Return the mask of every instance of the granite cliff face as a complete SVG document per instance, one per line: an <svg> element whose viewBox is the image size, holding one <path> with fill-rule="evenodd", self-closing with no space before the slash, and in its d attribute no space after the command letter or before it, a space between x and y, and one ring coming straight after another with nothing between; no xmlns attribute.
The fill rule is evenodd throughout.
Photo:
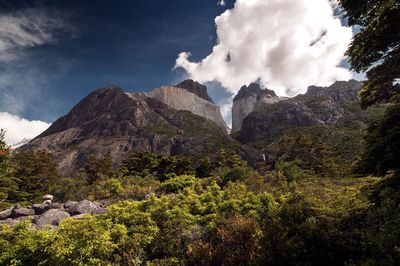
<svg viewBox="0 0 400 266"><path fill-rule="evenodd" d="M359 106L358 92L359 92L363 83L353 80L346 82L340 81L327 88L313 86L309 87L307 93L303 95L299 95L293 98L271 104L265 104L257 109L246 117L243 121L240 133L237 139L243 143L248 143L253 142L259 139L270 139L278 135L289 128L316 126L342 126L353 125L357 127L362 127L366 125L363 119L364 113Z"/></svg>
<svg viewBox="0 0 400 266"><path fill-rule="evenodd" d="M213 121L226 131L229 130L221 114L219 107L215 105L207 93L207 88L200 84L191 80L187 80L175 86L164 86L147 93L147 96L158 100L164 103L171 108L177 110L183 110L192 112L192 113Z"/></svg>
<svg viewBox="0 0 400 266"><path fill-rule="evenodd" d="M174 86L179 88L184 89L190 92L195 94L201 98L209 102L213 103L212 99L210 98L208 94L207 87L197 82L190 79L186 80L184 80L184 81Z"/></svg>
<svg viewBox="0 0 400 266"><path fill-rule="evenodd" d="M103 89L99 89L91 93L74 107L70 112L53 123L47 130L27 144L19 148L21 151L36 150L47 150L53 154L61 172L65 174L72 174L77 172L84 164L89 156L110 153L114 159L117 166L126 156L135 151L148 151L162 154L187 156L196 160L204 155L211 154L224 147L234 147L242 154L245 159L253 160L254 153L230 137L217 123L187 111L173 109L161 101L144 93L126 93L118 87L108 87ZM191 94L194 100L193 93L187 92Z"/></svg>
<svg viewBox="0 0 400 266"><path fill-rule="evenodd" d="M233 100L232 115L232 132L240 130L243 120L252 112L262 106L266 104L270 104L278 102L287 99L284 97L280 97L276 95L274 91L266 89L261 89L257 83L253 83L248 86L243 86Z"/></svg>

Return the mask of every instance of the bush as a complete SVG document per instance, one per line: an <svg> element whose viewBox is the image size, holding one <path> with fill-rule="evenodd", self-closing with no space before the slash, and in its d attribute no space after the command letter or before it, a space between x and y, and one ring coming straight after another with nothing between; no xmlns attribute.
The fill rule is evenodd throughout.
<svg viewBox="0 0 400 266"><path fill-rule="evenodd" d="M160 190L165 193L177 193L181 191L186 188L191 187L195 184L196 180L197 179L193 176L187 175L182 175L184 176L180 176L173 178L172 178L164 182L160 185Z"/></svg>
<svg viewBox="0 0 400 266"><path fill-rule="evenodd" d="M121 197L125 194L125 190L118 179L112 178L104 180L102 180L95 184L92 190L89 194L89 198L97 200L102 199L116 198Z"/></svg>
<svg viewBox="0 0 400 266"><path fill-rule="evenodd" d="M289 183L303 179L306 175L304 171L302 170L300 166L302 162L299 160L292 161L286 162L281 159L276 162L275 166L275 170L279 176L283 176L287 181Z"/></svg>

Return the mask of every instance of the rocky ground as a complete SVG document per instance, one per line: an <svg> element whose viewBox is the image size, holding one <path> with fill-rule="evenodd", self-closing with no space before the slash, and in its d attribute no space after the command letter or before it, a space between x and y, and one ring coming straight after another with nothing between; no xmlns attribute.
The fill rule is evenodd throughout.
<svg viewBox="0 0 400 266"><path fill-rule="evenodd" d="M58 226L61 220L71 217L78 218L86 214L99 214L105 212L105 204L97 202L93 202L88 200L84 200L80 201L69 201L65 203L36 204L24 207L19 205L16 205L10 208L0 212L0 224L7 224L12 226L25 219L30 219L32 223L31 226L34 228L42 228L47 226L51 226L55 227Z"/></svg>

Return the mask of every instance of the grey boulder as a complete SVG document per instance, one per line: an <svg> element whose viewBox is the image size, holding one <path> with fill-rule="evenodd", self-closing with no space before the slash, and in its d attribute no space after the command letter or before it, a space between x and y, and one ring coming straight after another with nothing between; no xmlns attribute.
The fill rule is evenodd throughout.
<svg viewBox="0 0 400 266"><path fill-rule="evenodd" d="M40 215L51 209L62 209L63 206L61 204L57 203L53 203L51 204L35 204L32 206L34 210L36 215Z"/></svg>
<svg viewBox="0 0 400 266"><path fill-rule="evenodd" d="M93 214L101 212L102 208L90 201L86 200L83 200L72 206L67 210L69 214L73 215L84 214Z"/></svg>
<svg viewBox="0 0 400 266"><path fill-rule="evenodd" d="M6 218L8 219L2 220L0 221L0 225L3 224L5 224L10 226L14 226L20 221L18 220L14 220L10 218Z"/></svg>
<svg viewBox="0 0 400 266"><path fill-rule="evenodd" d="M6 219L10 217L12 212L12 208L8 208L10 209L7 209L3 211L0 212L0 220L2 220Z"/></svg>
<svg viewBox="0 0 400 266"><path fill-rule="evenodd" d="M35 215L35 213L34 209L22 207L20 208L13 208L11 212L11 218L16 218L24 216L31 216Z"/></svg>
<svg viewBox="0 0 400 266"><path fill-rule="evenodd" d="M58 226L61 220L70 217L70 214L62 210L54 209L50 209L41 215L36 221L36 226L39 228L41 228L48 225L54 226Z"/></svg>
<svg viewBox="0 0 400 266"><path fill-rule="evenodd" d="M68 202L64 203L64 207L65 209L69 209L77 205L78 203L78 201L66 201Z"/></svg>

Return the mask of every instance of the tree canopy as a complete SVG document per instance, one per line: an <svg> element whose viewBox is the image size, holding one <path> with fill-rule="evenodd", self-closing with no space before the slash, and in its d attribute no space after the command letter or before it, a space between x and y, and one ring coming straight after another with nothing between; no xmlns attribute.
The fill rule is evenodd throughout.
<svg viewBox="0 0 400 266"><path fill-rule="evenodd" d="M400 1L396 0L339 0L346 12L348 20L350 26L356 25L360 26L360 32L356 34L348 50L352 69L358 72L366 72L368 80L364 83L364 87L360 94L363 109L377 103L392 102L400 103L400 5Z"/></svg>

